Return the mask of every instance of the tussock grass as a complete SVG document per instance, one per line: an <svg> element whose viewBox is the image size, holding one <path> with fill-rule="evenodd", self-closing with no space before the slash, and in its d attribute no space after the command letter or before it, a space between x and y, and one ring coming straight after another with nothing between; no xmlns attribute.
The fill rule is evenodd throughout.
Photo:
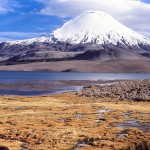
<svg viewBox="0 0 150 150"><path fill-rule="evenodd" d="M125 149L123 150L150 150L150 143L147 142L147 141L143 141L134 145L130 145Z"/></svg>

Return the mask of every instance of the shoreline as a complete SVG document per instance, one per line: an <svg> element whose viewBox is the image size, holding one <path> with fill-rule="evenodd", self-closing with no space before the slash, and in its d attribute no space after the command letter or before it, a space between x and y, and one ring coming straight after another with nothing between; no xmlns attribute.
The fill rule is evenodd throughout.
<svg viewBox="0 0 150 150"><path fill-rule="evenodd" d="M121 100L125 100L142 101L150 101L150 79L146 79L142 80L131 80L121 81L115 84L105 85L104 86L100 85L92 85L85 87L77 93L81 96L91 97L104 98L104 97L115 98Z"/></svg>
<svg viewBox="0 0 150 150"><path fill-rule="evenodd" d="M104 72L100 72L102 71L98 72L94 71L95 72L90 72L86 71L88 72L84 71L86 72L78 71L61 71L47 70L33 70L35 69L31 70L13 70L9 69L11 70L5 69L7 70L0 70L0 72L37 72L38 74L38 72L53 73L95 73L108 74L106 73L115 74L150 74L149 70L148 72L133 72L135 71L127 72L122 72L124 71L120 72L108 72L110 71L106 72L108 71Z"/></svg>
<svg viewBox="0 0 150 150"><path fill-rule="evenodd" d="M57 93L59 94L60 93L76 91L80 90L84 87L90 85L95 85L117 83L115 82L125 81L123 80L54 80L50 81L41 82L35 81L26 81L11 83L0 83L0 95L10 95L16 91L16 94L13 94L11 95L34 96L49 95ZM6 89L7 94L1 94L5 92ZM34 93L35 91L35 94L32 94L32 92ZM22 92L21 90L22 88ZM18 89L18 93L17 91ZM29 92L31 93L28 93ZM26 94L23 94L24 93Z"/></svg>
<svg viewBox="0 0 150 150"><path fill-rule="evenodd" d="M106 73L108 74L96 73L53 73L37 72L39 73L33 72L25 72L27 73L21 72L16 72L18 73L12 72L9 73L5 72L1 72L0 77L1 77L0 84L0 95L13 95L32 96L49 95L55 93L60 93L79 90L84 87L91 85L102 85L116 83L123 81L127 81L148 79L150 78L150 74L116 74L110 73L112 74Z"/></svg>

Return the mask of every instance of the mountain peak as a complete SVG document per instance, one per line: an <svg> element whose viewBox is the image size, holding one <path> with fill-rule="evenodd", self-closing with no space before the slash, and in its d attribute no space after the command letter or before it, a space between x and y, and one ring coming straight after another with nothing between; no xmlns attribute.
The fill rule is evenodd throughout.
<svg viewBox="0 0 150 150"><path fill-rule="evenodd" d="M43 35L42 37L31 39L21 41L17 41L7 42L10 44L19 44L26 45L34 43L40 43L45 42L52 43L59 42L57 41L64 43L70 43L71 45L82 44L92 44L92 46L96 45L97 46L103 46L109 45L125 47L130 50L132 46L133 49L141 48L139 49L149 50L150 48L150 39L147 38L135 32L118 21L108 14L102 11L93 11L89 10L84 12L75 18L67 22L62 26L53 32L54 33Z"/></svg>
<svg viewBox="0 0 150 150"><path fill-rule="evenodd" d="M20 61L43 60L41 59L48 60L59 60L74 59L72 60L79 59L90 59L94 60L96 59L101 60L116 59L137 59L150 58L150 39L147 38L135 32L121 23L116 20L108 14L104 12L100 11L86 11L81 14L75 18L67 22L61 27L54 31L53 33L44 35L38 38L31 39L19 41L6 42L0 44L1 57L1 61Z"/></svg>
<svg viewBox="0 0 150 150"><path fill-rule="evenodd" d="M101 11L85 11L74 19L69 21L62 26L62 27L58 29L53 32L54 37L59 41L68 42L76 44L83 43L95 43L99 45L106 43L110 43L116 45L117 45L118 42L122 44L134 45L138 45L140 41L145 43L150 44L150 40L139 34L135 32L129 28L125 26L106 13Z"/></svg>

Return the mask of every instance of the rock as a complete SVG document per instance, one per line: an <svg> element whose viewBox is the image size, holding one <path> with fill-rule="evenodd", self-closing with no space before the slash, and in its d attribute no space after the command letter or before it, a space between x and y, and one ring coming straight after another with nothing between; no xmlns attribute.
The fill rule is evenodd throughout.
<svg viewBox="0 0 150 150"><path fill-rule="evenodd" d="M147 80L131 81L123 81L119 83L111 85L107 85L103 86L99 85L94 85L86 87L84 87L81 91L76 94L89 97L94 97L105 98L103 97L116 98L122 100L128 99L127 100L144 101L150 101L150 79L145 79Z"/></svg>

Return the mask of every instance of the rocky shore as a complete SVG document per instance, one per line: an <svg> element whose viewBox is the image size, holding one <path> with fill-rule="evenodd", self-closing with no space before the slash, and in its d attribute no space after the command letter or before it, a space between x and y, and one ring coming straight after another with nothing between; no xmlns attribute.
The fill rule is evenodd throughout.
<svg viewBox="0 0 150 150"><path fill-rule="evenodd" d="M148 80L130 81L122 81L115 84L107 85L93 85L85 87L80 91L77 94L81 96L93 97L102 98L108 97L109 98L116 98L122 100L127 100L144 101L150 101L150 79L146 79Z"/></svg>

